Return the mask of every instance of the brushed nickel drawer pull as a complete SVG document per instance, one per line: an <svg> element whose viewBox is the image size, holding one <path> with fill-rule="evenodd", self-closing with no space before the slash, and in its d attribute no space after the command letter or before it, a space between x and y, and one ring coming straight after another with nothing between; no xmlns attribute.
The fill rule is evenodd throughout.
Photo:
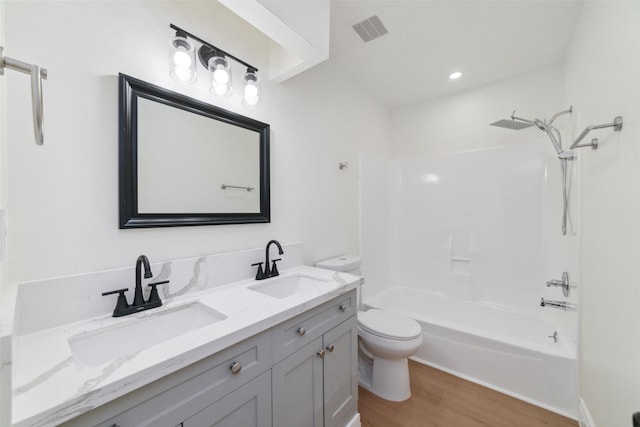
<svg viewBox="0 0 640 427"><path fill-rule="evenodd" d="M242 366L240 362L235 362L231 364L230 369L232 373L233 374L235 375L241 372Z"/></svg>
<svg viewBox="0 0 640 427"><path fill-rule="evenodd" d="M303 336L306 334L306 329L303 327L299 327L297 330L298 335Z"/></svg>

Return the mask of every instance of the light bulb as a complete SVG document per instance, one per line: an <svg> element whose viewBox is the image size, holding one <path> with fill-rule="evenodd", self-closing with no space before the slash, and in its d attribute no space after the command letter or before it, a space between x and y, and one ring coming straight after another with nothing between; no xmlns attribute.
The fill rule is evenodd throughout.
<svg viewBox="0 0 640 427"><path fill-rule="evenodd" d="M255 106L258 104L259 100L257 97L249 98L245 97L245 104L249 106Z"/></svg>
<svg viewBox="0 0 640 427"><path fill-rule="evenodd" d="M178 80L182 82L189 82L192 76L192 70L189 68L177 68L174 70L174 74Z"/></svg>
<svg viewBox="0 0 640 427"><path fill-rule="evenodd" d="M177 67L183 69L187 68L191 68L192 60L190 56L186 51L181 48L174 53L174 61Z"/></svg>
<svg viewBox="0 0 640 427"><path fill-rule="evenodd" d="M245 90L245 99L253 98L257 99L258 91L257 87L253 84L248 83L245 87L244 92Z"/></svg>
<svg viewBox="0 0 640 427"><path fill-rule="evenodd" d="M449 79L454 80L460 78L462 76L462 72L456 71L458 72L454 72L449 75Z"/></svg>
<svg viewBox="0 0 640 427"><path fill-rule="evenodd" d="M229 81L229 74L226 70L222 68L217 68L213 73L213 79L216 85L226 85Z"/></svg>
<svg viewBox="0 0 640 427"><path fill-rule="evenodd" d="M223 85L213 84L211 87L210 91L219 96L222 96L227 94L228 89L227 85Z"/></svg>
<svg viewBox="0 0 640 427"><path fill-rule="evenodd" d="M243 95L244 93L242 104L246 107L252 109L257 108L260 104L260 80L256 73L256 71L252 69L248 69L246 73L243 78L244 82Z"/></svg>
<svg viewBox="0 0 640 427"><path fill-rule="evenodd" d="M218 97L229 97L232 93L232 78L230 64L229 60L219 52L217 52L208 59L208 68L210 75L210 85L209 92Z"/></svg>
<svg viewBox="0 0 640 427"><path fill-rule="evenodd" d="M169 54L170 76L173 80L182 83L194 83L196 80L195 53L194 45L188 41L185 35L178 32L175 37L170 40L170 50Z"/></svg>

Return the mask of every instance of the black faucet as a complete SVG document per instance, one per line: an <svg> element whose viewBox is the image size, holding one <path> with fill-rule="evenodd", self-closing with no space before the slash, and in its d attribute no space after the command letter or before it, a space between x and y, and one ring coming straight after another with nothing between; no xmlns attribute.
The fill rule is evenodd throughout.
<svg viewBox="0 0 640 427"><path fill-rule="evenodd" d="M149 278L153 277L151 270L149 261L146 255L141 255L137 258L136 265L136 277L135 294L133 304L134 308L145 304L142 290L141 277L141 267L144 266L144 278L148 279Z"/></svg>
<svg viewBox="0 0 640 427"><path fill-rule="evenodd" d="M148 258L144 255L140 255L136 262L136 284L133 304L130 306L124 293L130 289L126 288L101 293L104 296L118 293L116 306L113 312L113 317L119 317L161 306L162 302L157 291L157 286L163 284L169 283L169 281L156 282L148 284L152 289L148 301L145 302L142 290L141 268L144 267L144 278L149 278L153 277Z"/></svg>
<svg viewBox="0 0 640 427"><path fill-rule="evenodd" d="M282 248L279 242L275 240L271 240L266 244L265 255L265 266L263 271L262 264L264 263L256 263L251 266L258 266L258 268L256 276L256 280L261 280L273 277L280 275L277 268L276 262L281 260L280 258L272 260L272 264L270 267L269 252L270 247L273 243L277 246L280 256L284 253Z"/></svg>

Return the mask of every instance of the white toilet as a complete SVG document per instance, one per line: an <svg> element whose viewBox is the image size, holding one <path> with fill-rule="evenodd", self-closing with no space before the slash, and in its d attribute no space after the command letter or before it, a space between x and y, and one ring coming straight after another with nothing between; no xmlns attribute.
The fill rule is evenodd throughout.
<svg viewBox="0 0 640 427"><path fill-rule="evenodd" d="M422 342L422 333L421 326L414 319L384 310L372 309L361 312L360 289L358 289L358 301L359 369L359 382L362 387L383 398L392 401L402 401L407 399L411 396L408 366L408 358L416 353ZM361 261L358 256L345 255L316 263L316 267L359 275Z"/></svg>

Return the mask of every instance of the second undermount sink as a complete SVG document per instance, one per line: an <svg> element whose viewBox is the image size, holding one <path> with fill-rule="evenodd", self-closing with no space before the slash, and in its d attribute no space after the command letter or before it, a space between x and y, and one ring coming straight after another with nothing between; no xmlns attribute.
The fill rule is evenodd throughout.
<svg viewBox="0 0 640 427"><path fill-rule="evenodd" d="M143 318L133 318L122 324L76 335L68 340L74 359L84 365L92 367L133 355L152 346L165 342L184 334L224 320L226 316L210 308L199 303L193 303L153 313Z"/></svg>
<svg viewBox="0 0 640 427"><path fill-rule="evenodd" d="M280 276L264 280L260 283L249 287L248 289L276 298L280 299L289 297L293 295L310 291L318 291L326 289L326 284L331 280L300 274L285 276Z"/></svg>

